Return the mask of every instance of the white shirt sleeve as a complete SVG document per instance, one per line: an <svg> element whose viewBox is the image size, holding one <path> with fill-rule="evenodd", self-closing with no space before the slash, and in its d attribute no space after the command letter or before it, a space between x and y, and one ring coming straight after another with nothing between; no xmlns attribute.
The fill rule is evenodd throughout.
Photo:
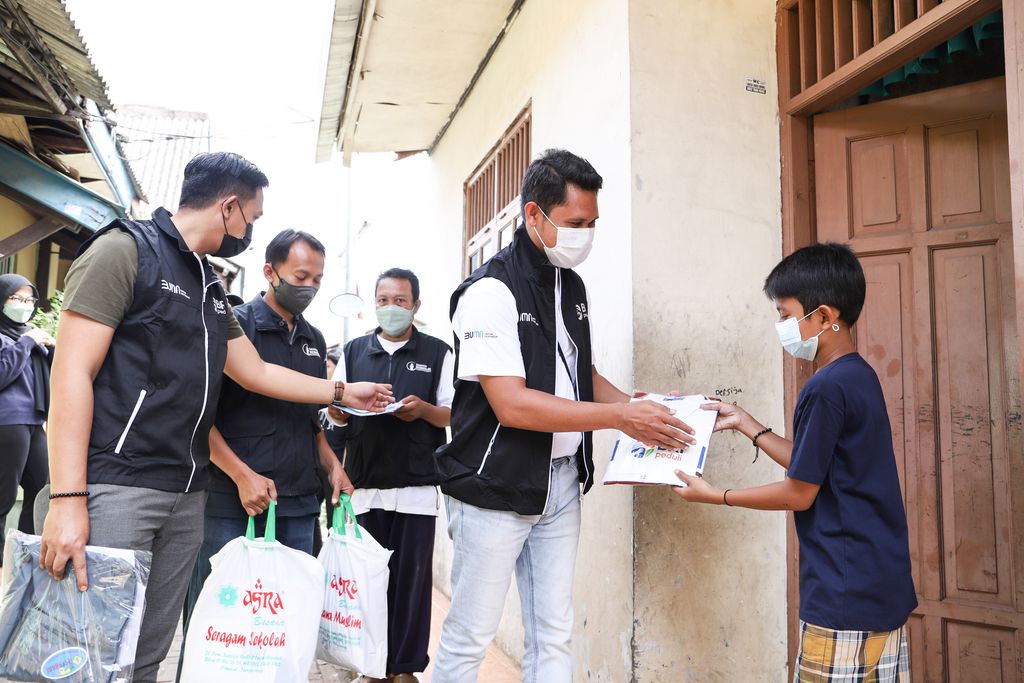
<svg viewBox="0 0 1024 683"><path fill-rule="evenodd" d="M454 355L452 351L448 351L443 361L440 379L437 390L437 406L443 408L451 408L453 404L455 390L454 387Z"/></svg>
<svg viewBox="0 0 1024 683"><path fill-rule="evenodd" d="M519 313L513 294L505 284L494 278L483 278L468 288L459 301L453 319L453 330L460 343L460 354L458 364L458 378L467 381L479 381L479 376L513 376L526 378L518 331Z"/></svg>

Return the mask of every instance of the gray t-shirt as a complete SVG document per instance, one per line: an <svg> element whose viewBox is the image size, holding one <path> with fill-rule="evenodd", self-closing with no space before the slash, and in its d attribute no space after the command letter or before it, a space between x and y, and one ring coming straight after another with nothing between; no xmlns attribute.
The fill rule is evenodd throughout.
<svg viewBox="0 0 1024 683"><path fill-rule="evenodd" d="M113 328L117 328L133 302L133 294L139 266L137 246L134 238L128 233L121 230L111 230L96 239L93 245L73 262L67 274L64 295L63 308L87 317ZM232 340L244 335L229 305L227 311L228 339Z"/></svg>

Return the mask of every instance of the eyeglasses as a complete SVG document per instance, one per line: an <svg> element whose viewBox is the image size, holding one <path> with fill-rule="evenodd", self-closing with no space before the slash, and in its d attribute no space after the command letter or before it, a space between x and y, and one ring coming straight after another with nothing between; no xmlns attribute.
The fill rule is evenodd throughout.
<svg viewBox="0 0 1024 683"><path fill-rule="evenodd" d="M38 300L33 297L25 297L17 295L12 295L8 300L13 302L29 304L35 305Z"/></svg>

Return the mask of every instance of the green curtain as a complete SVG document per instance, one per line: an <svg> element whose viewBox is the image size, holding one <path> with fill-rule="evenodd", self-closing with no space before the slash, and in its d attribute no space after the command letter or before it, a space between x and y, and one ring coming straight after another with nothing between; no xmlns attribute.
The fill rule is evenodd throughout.
<svg viewBox="0 0 1024 683"><path fill-rule="evenodd" d="M983 53L987 41L1003 40L1003 20L1002 11L1000 10L985 17L966 30L955 36L948 41L925 53L887 75L861 91L859 95L880 98L891 95L890 88L894 85L903 83L920 75L939 73L942 64L951 63L955 55L961 53L975 55Z"/></svg>

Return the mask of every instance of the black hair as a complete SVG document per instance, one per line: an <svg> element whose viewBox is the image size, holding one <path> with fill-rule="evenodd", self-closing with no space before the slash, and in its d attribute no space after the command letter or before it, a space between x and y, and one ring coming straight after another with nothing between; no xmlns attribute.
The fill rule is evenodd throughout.
<svg viewBox="0 0 1024 683"><path fill-rule="evenodd" d="M420 287L418 278L411 270L399 268L390 268L379 275L376 281L375 288L375 294L380 282L384 279L403 279L409 281L411 286L412 292L413 302L418 301L420 293Z"/></svg>
<svg viewBox="0 0 1024 683"><path fill-rule="evenodd" d="M845 244L831 242L811 245L797 250L777 264L766 279L763 291L772 300L790 297L799 300L806 315L822 305L832 306L838 309L840 319L851 326L858 320L865 300L866 286L864 273L860 263L853 251Z"/></svg>
<svg viewBox="0 0 1024 683"><path fill-rule="evenodd" d="M307 232L285 229L277 234L266 247L265 255L266 263L276 266L286 261L289 255L292 245L301 240L322 255L326 257L326 250L323 244L315 237Z"/></svg>
<svg viewBox="0 0 1024 683"><path fill-rule="evenodd" d="M257 190L269 186L268 177L256 165L237 154L229 152L199 153L185 167L179 207L195 209L202 209L227 196L236 195L246 200L254 196Z"/></svg>
<svg viewBox="0 0 1024 683"><path fill-rule="evenodd" d="M331 346L326 349L326 359L332 362L336 365L339 363L341 355L341 349L340 345L336 344Z"/></svg>
<svg viewBox="0 0 1024 683"><path fill-rule="evenodd" d="M525 221L525 207L528 202L535 202L545 213L549 213L552 208L565 203L567 183L574 185L582 190L596 193L602 188L603 179L588 161L566 150L556 149L548 149L529 165L524 175L521 191L521 209Z"/></svg>

